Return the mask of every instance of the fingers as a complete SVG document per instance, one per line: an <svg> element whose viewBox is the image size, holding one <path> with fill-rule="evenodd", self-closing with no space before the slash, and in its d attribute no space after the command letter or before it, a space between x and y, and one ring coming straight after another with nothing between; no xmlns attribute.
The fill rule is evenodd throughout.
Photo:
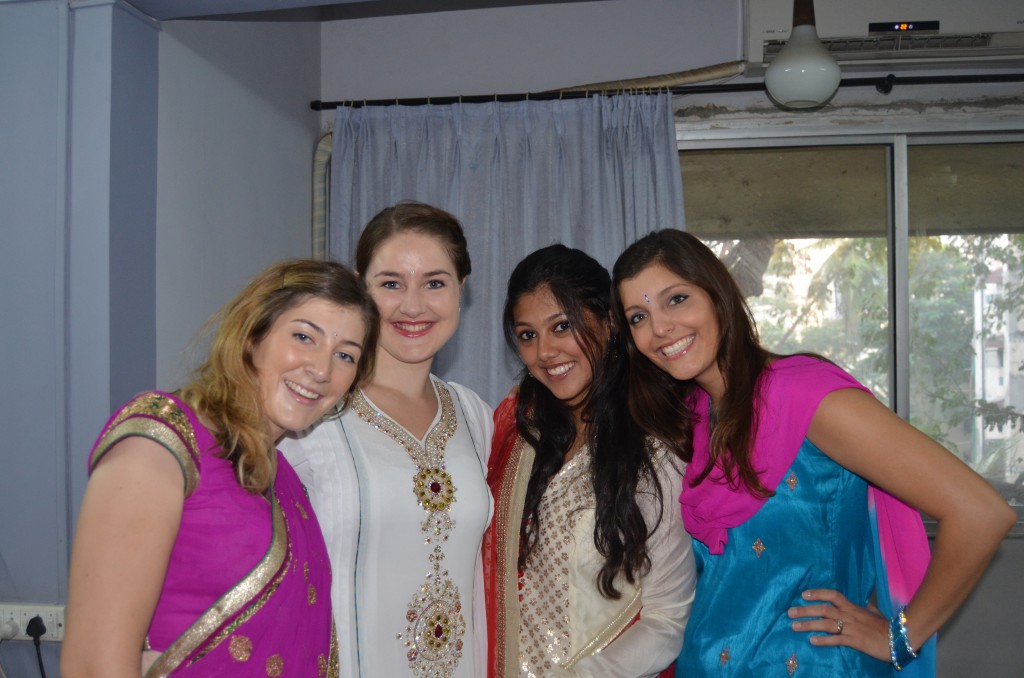
<svg viewBox="0 0 1024 678"><path fill-rule="evenodd" d="M801 595L804 600L813 601L824 601L836 606L840 606L849 603L848 599L838 591L833 589L810 589L803 592Z"/></svg>
<svg viewBox="0 0 1024 678"><path fill-rule="evenodd" d="M816 646L848 646L885 661L887 657L887 622L873 605L865 607L852 603L837 591L829 589L812 589L802 593L802 599L813 603L789 607L787 614L793 621L792 630L810 634L807 641Z"/></svg>

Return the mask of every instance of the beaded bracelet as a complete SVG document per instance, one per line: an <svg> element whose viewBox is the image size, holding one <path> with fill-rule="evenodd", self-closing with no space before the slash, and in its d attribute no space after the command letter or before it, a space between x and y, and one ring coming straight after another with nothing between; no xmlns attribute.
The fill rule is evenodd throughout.
<svg viewBox="0 0 1024 678"><path fill-rule="evenodd" d="M905 607L901 607L889 622L888 637L890 656L894 669L899 671L919 656L912 648L907 635L907 619L905 613Z"/></svg>

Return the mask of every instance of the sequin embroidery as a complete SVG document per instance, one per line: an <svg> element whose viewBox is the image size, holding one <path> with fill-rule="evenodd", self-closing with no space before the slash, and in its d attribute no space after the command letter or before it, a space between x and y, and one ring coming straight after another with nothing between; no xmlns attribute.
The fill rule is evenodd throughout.
<svg viewBox="0 0 1024 678"><path fill-rule="evenodd" d="M568 576L573 547L572 530L582 511L593 506L593 496L589 473L590 461L589 452L585 446L552 478L539 504L540 530L536 543L527 560L525 569L520 576L521 615L519 653L521 676L540 677L550 674L552 666L565 666L574 654L569 631L571 626Z"/></svg>
<svg viewBox="0 0 1024 678"><path fill-rule="evenodd" d="M786 662L787 670L790 676L794 675L796 671L799 666L795 653L794 652Z"/></svg>
<svg viewBox="0 0 1024 678"><path fill-rule="evenodd" d="M273 678L279 677L283 675L284 662L280 655L274 654L266 660L266 675Z"/></svg>
<svg viewBox="0 0 1024 678"><path fill-rule="evenodd" d="M787 478L786 482L791 492L794 491L798 483L798 480L795 474L791 471Z"/></svg>
<svg viewBox="0 0 1024 678"><path fill-rule="evenodd" d="M757 558L760 558L763 552L767 549L759 538L757 538L752 548L755 551Z"/></svg>
<svg viewBox="0 0 1024 678"><path fill-rule="evenodd" d="M444 452L447 442L457 433L458 423L450 391L443 384L433 381L441 412L439 421L428 433L422 445L403 428L382 412L374 408L360 390L355 393L351 405L359 418L391 438L406 450L416 467L412 482L412 490L418 504L426 514L421 526L425 544L434 546L429 558L429 571L408 604L405 620L407 626L395 636L404 644L409 668L417 678L451 678L462 656L466 623L463 615L460 592L444 565L445 554L442 548L456 524L450 514L457 490L450 474L446 471Z"/></svg>
<svg viewBox="0 0 1024 678"><path fill-rule="evenodd" d="M251 656L253 648L252 642L247 636L237 635L232 637L229 643L229 651L232 658L236 661L241 662L245 662L249 660Z"/></svg>
<svg viewBox="0 0 1024 678"><path fill-rule="evenodd" d="M720 666L725 666L731 658L728 645L723 647L723 648L719 656Z"/></svg>

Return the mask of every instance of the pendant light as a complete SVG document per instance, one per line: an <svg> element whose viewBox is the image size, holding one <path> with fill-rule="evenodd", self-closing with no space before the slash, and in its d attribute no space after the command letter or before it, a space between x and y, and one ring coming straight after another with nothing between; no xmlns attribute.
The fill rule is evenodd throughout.
<svg viewBox="0 0 1024 678"><path fill-rule="evenodd" d="M794 0L793 27L788 41L767 69L764 80L769 96L781 107L799 109L821 106L833 96L839 85L841 74L838 64L821 42L816 32L813 0Z"/></svg>

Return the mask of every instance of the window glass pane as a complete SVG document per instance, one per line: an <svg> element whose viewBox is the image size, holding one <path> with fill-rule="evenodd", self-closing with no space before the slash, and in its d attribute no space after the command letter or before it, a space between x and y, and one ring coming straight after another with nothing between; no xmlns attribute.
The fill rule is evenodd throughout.
<svg viewBox="0 0 1024 678"><path fill-rule="evenodd" d="M910 421L946 446L999 488L1011 503L1024 506L1024 440L1021 411L1024 407L1024 227L1024 164L1024 143L916 146L908 148L910 216L910 306L911 312Z"/></svg>
<svg viewBox="0 0 1024 678"><path fill-rule="evenodd" d="M808 351L823 354L848 370L889 404L891 368L888 265L888 154L885 146L835 146L828 147L687 151L680 152L687 229L705 241L727 263L747 297L766 348L781 353Z"/></svg>

